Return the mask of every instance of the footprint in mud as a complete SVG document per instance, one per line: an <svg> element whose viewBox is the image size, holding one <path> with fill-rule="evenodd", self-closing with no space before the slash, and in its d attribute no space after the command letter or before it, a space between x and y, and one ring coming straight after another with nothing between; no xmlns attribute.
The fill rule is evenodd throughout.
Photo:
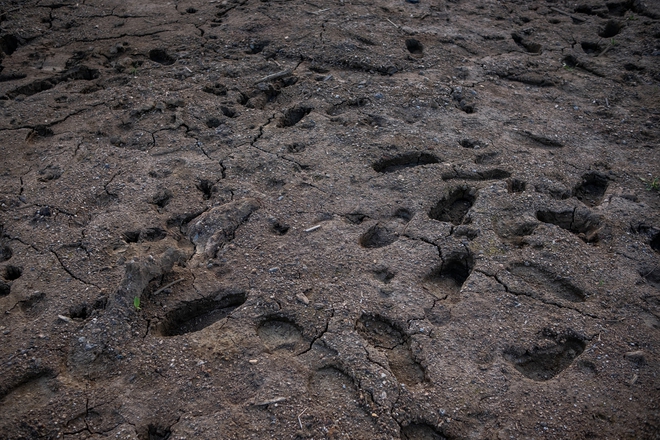
<svg viewBox="0 0 660 440"><path fill-rule="evenodd" d="M600 227L601 221L600 217L587 209L573 208L569 207L561 210L539 210L536 214L537 219L545 223L549 223L558 226L563 229L567 230L579 236L584 242L594 242L598 241L598 231Z"/></svg>
<svg viewBox="0 0 660 440"><path fill-rule="evenodd" d="M657 232L651 239L649 243L650 247L656 252L660 252L660 232Z"/></svg>
<svg viewBox="0 0 660 440"><path fill-rule="evenodd" d="M387 246L397 241L399 237L395 232L383 226L376 224L370 228L363 234L359 237L359 244L365 248L379 248Z"/></svg>
<svg viewBox="0 0 660 440"><path fill-rule="evenodd" d="M646 270L646 269L642 271L641 275L646 281L650 285L656 288L656 289L660 289L660 267L657 266L650 270Z"/></svg>
<svg viewBox="0 0 660 440"><path fill-rule="evenodd" d="M540 223L534 217L523 215L516 211L512 211L499 216L493 220L493 224L494 230L499 238L516 246L522 247L527 244L525 237L532 235Z"/></svg>
<svg viewBox="0 0 660 440"><path fill-rule="evenodd" d="M301 418L301 424L310 430L314 429L325 430L328 434L328 438L353 438L357 439L372 438L380 438L375 418L368 414L359 400L358 390L350 377L335 367L329 366L315 371L310 378L308 384L312 400L316 405Z"/></svg>
<svg viewBox="0 0 660 440"><path fill-rule="evenodd" d="M487 145L487 143L481 141L468 138L464 138L459 141L459 145L464 148L473 149L478 149L483 147Z"/></svg>
<svg viewBox="0 0 660 440"><path fill-rule="evenodd" d="M0 263L3 262L7 261L12 258L13 254L11 247L4 245L6 246L0 246ZM2 228L0 228L0 233L2 230Z"/></svg>
<svg viewBox="0 0 660 440"><path fill-rule="evenodd" d="M510 178L512 179L507 179L507 192L510 193L517 193L524 192L527 186L526 182L518 179L516 178Z"/></svg>
<svg viewBox="0 0 660 440"><path fill-rule="evenodd" d="M28 296L27 298L18 302L21 311L30 316L34 316L42 312L44 308L43 302L46 297L45 293L36 291Z"/></svg>
<svg viewBox="0 0 660 440"><path fill-rule="evenodd" d="M384 350L386 356L392 373L398 381L410 386L418 384L424 381L425 375L424 370L418 362L412 358L409 337L389 323L381 318L368 315L363 315L358 321L356 325L357 332L370 344L376 348Z"/></svg>
<svg viewBox="0 0 660 440"><path fill-rule="evenodd" d="M51 370L45 369L28 373L16 380L8 380L4 385L0 387L0 407L4 416L8 416L13 413L17 415L35 407L44 406L48 404L49 399L55 395L54 385L52 380L56 374Z"/></svg>
<svg viewBox="0 0 660 440"><path fill-rule="evenodd" d="M475 164L486 165L498 165L501 163L501 159L499 157L499 152L489 152L485 153L476 155L474 160Z"/></svg>
<svg viewBox="0 0 660 440"><path fill-rule="evenodd" d="M598 35L603 38L611 38L619 34L623 26L615 20L609 20L604 26L599 29Z"/></svg>
<svg viewBox="0 0 660 440"><path fill-rule="evenodd" d="M584 53L588 54L589 55L596 55L601 53L603 49L601 45L596 42L587 41L583 41L582 43L581 41L581 47Z"/></svg>
<svg viewBox="0 0 660 440"><path fill-rule="evenodd" d="M450 302L458 302L460 290L470 274L474 266L473 258L467 256L449 258L425 277L426 285L434 296L440 299L445 299L449 298Z"/></svg>
<svg viewBox="0 0 660 440"><path fill-rule="evenodd" d="M526 377L536 381L545 381L553 378L570 366L573 361L585 350L586 343L577 337L569 336L559 340L554 346L527 350L516 348L510 348L504 352L504 356L507 361L513 364L516 369Z"/></svg>
<svg viewBox="0 0 660 440"><path fill-rule="evenodd" d="M226 96L228 91L227 87L224 84L220 83L216 83L214 84L210 84L203 87L203 91L207 93L213 94L217 96Z"/></svg>
<svg viewBox="0 0 660 440"><path fill-rule="evenodd" d="M423 55L424 47L422 43L416 39L412 38L405 40L406 49L408 50L411 55L417 58L421 58Z"/></svg>
<svg viewBox="0 0 660 440"><path fill-rule="evenodd" d="M345 214L344 216L350 223L355 224L357 225L362 223L365 219L368 219L368 216L364 214L360 213L348 213L350 214Z"/></svg>
<svg viewBox="0 0 660 440"><path fill-rule="evenodd" d="M376 172L383 173L387 173L398 172L404 169L423 165L439 163L439 160L433 155L427 153L415 152L408 152L392 157L386 157L373 164L372 167Z"/></svg>
<svg viewBox="0 0 660 440"><path fill-rule="evenodd" d="M278 317L267 319L260 324L257 329L258 336L270 351L277 351L282 350L297 353L309 348L309 344L304 340L300 327L295 323L283 318Z"/></svg>
<svg viewBox="0 0 660 440"><path fill-rule="evenodd" d="M407 223L413 218L414 214L414 213L409 210L405 208L398 208L395 212L393 216L395 218L405 223Z"/></svg>
<svg viewBox="0 0 660 440"><path fill-rule="evenodd" d="M215 186L215 183L209 180L205 179L200 179L198 183L194 186L203 194L203 199L208 200L212 198L214 192L218 191Z"/></svg>
<svg viewBox="0 0 660 440"><path fill-rule="evenodd" d="M428 212L429 218L444 222L449 222L455 225L460 225L463 221L467 213L472 206L476 199L473 189L465 187L463 188L455 188L448 194L437 202L437 204Z"/></svg>
<svg viewBox="0 0 660 440"><path fill-rule="evenodd" d="M582 183L574 189L574 195L587 206L592 207L600 204L607 189L609 184L608 178L598 173L589 173L582 176Z"/></svg>
<svg viewBox="0 0 660 440"><path fill-rule="evenodd" d="M292 154L301 153L306 150L306 145L303 143L296 142L296 143L289 144L286 148L287 152L292 153Z"/></svg>
<svg viewBox="0 0 660 440"><path fill-rule="evenodd" d="M175 63L176 59L170 55L168 53L165 49L156 48L149 51L148 55L150 60L163 65L171 65Z"/></svg>
<svg viewBox="0 0 660 440"><path fill-rule="evenodd" d="M389 284L394 277L395 277L395 273L390 270L389 268L380 266L374 269L373 274L375 279L385 284Z"/></svg>
<svg viewBox="0 0 660 440"><path fill-rule="evenodd" d="M10 281L12 281L17 279L22 276L23 270L21 267L19 267L11 265L8 265L4 268L2 276L5 280Z"/></svg>
<svg viewBox="0 0 660 440"><path fill-rule="evenodd" d="M408 425L401 428L401 440L446 440L447 438L430 425L425 423L412 423Z"/></svg>
<svg viewBox="0 0 660 440"><path fill-rule="evenodd" d="M156 227L147 228L136 230L126 231L122 234L124 239L128 243L151 242L158 241L164 239L167 235L166 231L160 228Z"/></svg>
<svg viewBox="0 0 660 440"><path fill-rule="evenodd" d="M146 435L147 433L146 439L151 440L168 440L172 433L170 427L162 426L155 424L150 424L147 426Z"/></svg>
<svg viewBox="0 0 660 440"><path fill-rule="evenodd" d="M160 208L164 208L170 201L174 195L169 189L164 189L160 188L151 198L150 203L155 205Z"/></svg>
<svg viewBox="0 0 660 440"><path fill-rule="evenodd" d="M526 130L522 132L516 132L518 136L530 142L533 147L537 147L547 149L551 149L562 148L564 147L563 143L558 140L548 136L536 134ZM569 67L576 67L579 63L575 57L571 55L567 57L562 61Z"/></svg>
<svg viewBox="0 0 660 440"><path fill-rule="evenodd" d="M242 292L237 292L224 295L220 294L214 297L204 298L189 302L167 313L164 318L156 327L156 334L163 336L177 336L199 331L228 316L232 312L246 301L247 297L246 293Z"/></svg>
<svg viewBox="0 0 660 440"><path fill-rule="evenodd" d="M287 234L290 229L290 225L280 220L276 219L271 219L270 222L270 231L275 234L278 235L283 235Z"/></svg>
<svg viewBox="0 0 660 440"><path fill-rule="evenodd" d="M68 317L75 320L85 320L90 317L91 317L95 310L101 310L106 308L107 302L107 297L103 296L100 297L92 304L85 302L72 306L69 309Z"/></svg>
<svg viewBox="0 0 660 440"><path fill-rule="evenodd" d="M284 115L278 123L278 127L291 127L295 125L299 122L313 110L311 107L306 107L302 106L288 109L284 114Z"/></svg>
<svg viewBox="0 0 660 440"><path fill-rule="evenodd" d="M587 297L586 293L579 288L568 281L560 278L550 272L535 266L527 265L523 263L517 263L509 270L512 274L522 279L528 284L536 290L543 292L548 292L557 297L572 302L584 302ZM515 288L510 286L512 293ZM527 294L522 292L518 293Z"/></svg>
<svg viewBox="0 0 660 440"><path fill-rule="evenodd" d="M332 105L331 107L326 110L326 114L333 116L338 116L348 111L352 108L358 108L366 106L369 102L369 98L359 97L361 98L350 99L339 104ZM317 80L324 81L327 76L322 76ZM316 73L328 73L328 71L324 69L319 69L323 70ZM315 71L319 70L315 68Z"/></svg>
<svg viewBox="0 0 660 440"><path fill-rule="evenodd" d="M9 295L11 291L11 285L4 282L5 281L0 280L0 297L3 297Z"/></svg>
<svg viewBox="0 0 660 440"><path fill-rule="evenodd" d="M517 45L521 47L526 51L530 53L534 53L538 54L542 52L542 47L539 43L533 42L528 39L522 35L516 33L512 33L512 38Z"/></svg>

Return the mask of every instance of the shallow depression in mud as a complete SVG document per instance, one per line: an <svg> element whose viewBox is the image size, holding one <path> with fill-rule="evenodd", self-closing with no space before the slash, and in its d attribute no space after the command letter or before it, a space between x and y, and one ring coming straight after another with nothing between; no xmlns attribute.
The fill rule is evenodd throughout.
<svg viewBox="0 0 660 440"><path fill-rule="evenodd" d="M247 297L246 293L242 292L237 293L221 294L211 298L205 298L187 303L166 314L164 318L156 327L156 333L162 336L176 336L199 331L226 317L238 307L246 301Z"/></svg>
<svg viewBox="0 0 660 440"><path fill-rule="evenodd" d="M509 349L505 354L505 358L514 365L514 367L526 377L536 381L546 381L556 376L568 367L586 349L586 344L583 340L573 337L569 337L554 346L546 348L536 348L522 352L515 349Z"/></svg>

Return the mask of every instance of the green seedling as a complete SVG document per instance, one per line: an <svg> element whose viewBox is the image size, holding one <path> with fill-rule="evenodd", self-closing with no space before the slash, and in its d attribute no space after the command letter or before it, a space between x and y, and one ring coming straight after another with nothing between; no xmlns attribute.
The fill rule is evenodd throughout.
<svg viewBox="0 0 660 440"><path fill-rule="evenodd" d="M132 66L128 71L129 75L136 76L137 76L137 68L134 66Z"/></svg>
<svg viewBox="0 0 660 440"><path fill-rule="evenodd" d="M140 298L141 297L136 296L134 299L133 303L135 308L137 311L141 310L140 303L141 305Z"/></svg>
<svg viewBox="0 0 660 440"><path fill-rule="evenodd" d="M656 191L656 192L660 191L660 177L653 177L650 179L640 178L645 184L648 191Z"/></svg>

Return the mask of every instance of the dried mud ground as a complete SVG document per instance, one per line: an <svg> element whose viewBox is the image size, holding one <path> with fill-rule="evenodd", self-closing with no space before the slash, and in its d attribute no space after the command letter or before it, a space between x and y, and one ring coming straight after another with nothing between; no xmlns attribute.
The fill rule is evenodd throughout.
<svg viewBox="0 0 660 440"><path fill-rule="evenodd" d="M657 179L660 175L660 5L651 1L316 1L0 1L0 439L375 439L660 438L660 198Z"/></svg>

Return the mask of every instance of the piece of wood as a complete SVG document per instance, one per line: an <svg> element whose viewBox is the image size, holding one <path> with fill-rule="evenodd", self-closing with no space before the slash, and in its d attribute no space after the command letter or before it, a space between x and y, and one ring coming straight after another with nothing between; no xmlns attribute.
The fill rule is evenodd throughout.
<svg viewBox="0 0 660 440"><path fill-rule="evenodd" d="M287 69L282 71L269 75L258 80L254 83L255 85L264 82L272 81L273 80L287 76L292 74L292 70L291 69Z"/></svg>
<svg viewBox="0 0 660 440"><path fill-rule="evenodd" d="M555 7L550 7L551 10L556 12L567 16L574 20L582 22L584 22L587 20L580 17L575 16L567 12L562 10Z"/></svg>
<svg viewBox="0 0 660 440"><path fill-rule="evenodd" d="M158 294L163 292L166 289L180 282L185 280L185 278L181 278L166 285L154 292L153 295L158 295Z"/></svg>

